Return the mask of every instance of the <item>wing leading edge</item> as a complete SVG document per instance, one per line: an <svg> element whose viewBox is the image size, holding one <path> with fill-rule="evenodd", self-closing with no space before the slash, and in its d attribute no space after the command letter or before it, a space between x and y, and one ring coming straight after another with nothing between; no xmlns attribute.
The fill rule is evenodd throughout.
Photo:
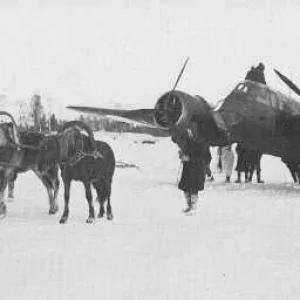
<svg viewBox="0 0 300 300"><path fill-rule="evenodd" d="M124 121L131 123L137 123L153 128L158 128L158 126L154 118L155 109L137 109L133 110L113 109L109 109L92 107L78 106L67 106L67 108L80 112L98 115L99 116L104 116L111 117L117 119L121 119Z"/></svg>

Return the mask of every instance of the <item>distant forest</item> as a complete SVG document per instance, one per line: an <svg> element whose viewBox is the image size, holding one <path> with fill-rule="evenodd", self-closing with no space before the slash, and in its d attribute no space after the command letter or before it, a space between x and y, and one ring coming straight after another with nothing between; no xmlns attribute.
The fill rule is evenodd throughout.
<svg viewBox="0 0 300 300"><path fill-rule="evenodd" d="M86 116L81 115L78 119L88 124L93 130L97 131L102 130L102 131L115 132L126 132L139 133L148 134L154 136L169 136L169 133L164 130L162 130L158 128L150 128L145 126L139 125L138 126L124 122L112 120L110 118L104 117L93 117L84 115Z"/></svg>

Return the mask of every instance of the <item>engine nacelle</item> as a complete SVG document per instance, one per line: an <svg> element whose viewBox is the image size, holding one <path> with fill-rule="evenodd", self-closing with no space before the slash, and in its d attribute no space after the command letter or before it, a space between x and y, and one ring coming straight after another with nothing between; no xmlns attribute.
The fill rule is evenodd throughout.
<svg viewBox="0 0 300 300"><path fill-rule="evenodd" d="M194 121L197 123L197 135L204 137L213 144L219 144L220 139L224 140L224 132L221 132L216 123L213 116L213 111L209 104L205 100L205 99L199 96L192 96L181 91L172 91L166 93L159 98L156 104L154 116L155 122L158 126L171 131L185 131L189 128L191 128L191 122Z"/></svg>
<svg viewBox="0 0 300 300"><path fill-rule="evenodd" d="M189 127L192 120L206 120L211 114L211 109L207 102L203 98L199 96L192 96L183 92L179 91L172 91L166 93L159 98L155 106L155 120L158 126L162 127L166 129L171 129L175 127L185 128L185 129Z"/></svg>

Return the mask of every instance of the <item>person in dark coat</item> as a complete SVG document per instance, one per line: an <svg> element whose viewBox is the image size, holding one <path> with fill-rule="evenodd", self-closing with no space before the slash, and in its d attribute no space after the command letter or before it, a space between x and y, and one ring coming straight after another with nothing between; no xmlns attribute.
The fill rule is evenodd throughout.
<svg viewBox="0 0 300 300"><path fill-rule="evenodd" d="M257 183L264 183L264 182L261 178L261 171L260 162L263 154L259 151L258 150L250 149L242 144L238 144L236 148L237 158L237 166L236 164L237 178L236 183L241 183L241 173L244 172L245 174L245 182L251 182L253 177L254 171L256 171L257 181Z"/></svg>
<svg viewBox="0 0 300 300"><path fill-rule="evenodd" d="M264 64L260 62L257 67L253 67L252 65L251 69L247 72L245 79L246 80L248 80L264 84L266 84L266 82L264 72L265 68Z"/></svg>
<svg viewBox="0 0 300 300"><path fill-rule="evenodd" d="M218 158L217 167L218 172L221 173L223 172L222 157L223 153L222 152L222 148L220 145L217 150L217 154Z"/></svg>
<svg viewBox="0 0 300 300"><path fill-rule="evenodd" d="M189 213L196 209L196 205L198 200L198 192L204 190L205 177L206 173L206 160L207 150L208 144L203 140L201 140L195 136L194 132L189 128L186 133L180 136L172 136L172 141L176 143L180 148L179 152L179 156L183 164L182 172L180 182L179 180L178 188L183 191L187 206L183 211L185 213Z"/></svg>
<svg viewBox="0 0 300 300"><path fill-rule="evenodd" d="M255 68L254 66L251 66L251 69L248 71L247 72L245 78L245 80L249 80L253 81L252 78L254 78L253 72L254 74L255 70L254 72Z"/></svg>
<svg viewBox="0 0 300 300"><path fill-rule="evenodd" d="M236 183L241 183L241 173L245 172L245 182L248 182L248 177L250 169L249 158L249 152L247 148L241 144L238 143L236 147L237 161L236 167L235 169L237 172L237 178L235 182Z"/></svg>
<svg viewBox="0 0 300 300"><path fill-rule="evenodd" d="M261 178L261 171L260 162L263 154L260 151L256 150L250 150L249 153L250 165L249 170L250 168L249 174L249 178L248 176L249 182L252 182L254 171L256 171L257 184L258 183L264 183L264 182Z"/></svg>

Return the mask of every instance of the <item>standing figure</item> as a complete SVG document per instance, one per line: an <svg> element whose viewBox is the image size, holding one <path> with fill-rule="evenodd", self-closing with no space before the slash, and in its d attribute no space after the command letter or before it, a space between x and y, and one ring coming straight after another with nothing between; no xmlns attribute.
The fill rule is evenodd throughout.
<svg viewBox="0 0 300 300"><path fill-rule="evenodd" d="M250 150L249 153L250 167L249 178L248 178L251 183L252 181L254 171L256 171L257 183L264 183L263 179L262 181L261 178L261 171L260 162L263 154L260 151L256 150Z"/></svg>
<svg viewBox="0 0 300 300"><path fill-rule="evenodd" d="M234 156L231 145L229 145L222 148L222 164L224 168L225 174L225 183L230 183L231 178L232 174L234 160Z"/></svg>
<svg viewBox="0 0 300 300"><path fill-rule="evenodd" d="M179 156L183 164L182 172L180 182L179 180L178 188L183 191L187 206L183 211L185 213L190 213L196 209L196 205L198 200L198 192L204 190L204 187L206 171L205 152L207 148L207 143L201 140L196 138L195 134L189 128L188 131L180 136L172 136L172 141L176 143L180 147Z"/></svg>
<svg viewBox="0 0 300 300"><path fill-rule="evenodd" d="M217 150L217 154L218 158L217 167L218 172L221 173L223 172L222 157L222 148L220 145Z"/></svg>
<svg viewBox="0 0 300 300"><path fill-rule="evenodd" d="M214 181L214 177L211 170L210 165L212 158L212 157L209 145L207 143L206 148L205 150L204 148L204 152L205 168L205 173L208 180L209 181Z"/></svg>
<svg viewBox="0 0 300 300"><path fill-rule="evenodd" d="M236 149L237 158L237 162L235 170L237 171L237 178L235 182L236 183L241 183L241 173L244 172L245 174L245 182L248 182L249 180L250 163L249 154L249 149L248 149L244 146L241 144L237 144Z"/></svg>
<svg viewBox="0 0 300 300"><path fill-rule="evenodd" d="M266 84L266 82L264 72L265 68L264 64L260 62L257 66L258 67L253 67L252 65L251 69L247 72L245 79L246 80L248 80L264 84Z"/></svg>
<svg viewBox="0 0 300 300"><path fill-rule="evenodd" d="M249 160L249 175L247 179L247 180L251 182L253 175L255 169L256 171L257 179L257 183L264 183L264 182L261 178L261 172L260 163L262 155L263 154L259 151L255 150L249 150L249 153L245 155L248 156ZM245 79L245 80L249 80L263 84L266 84L265 74L264 73L265 69L265 65L264 64L260 62L256 67L251 67L251 68L247 73Z"/></svg>

